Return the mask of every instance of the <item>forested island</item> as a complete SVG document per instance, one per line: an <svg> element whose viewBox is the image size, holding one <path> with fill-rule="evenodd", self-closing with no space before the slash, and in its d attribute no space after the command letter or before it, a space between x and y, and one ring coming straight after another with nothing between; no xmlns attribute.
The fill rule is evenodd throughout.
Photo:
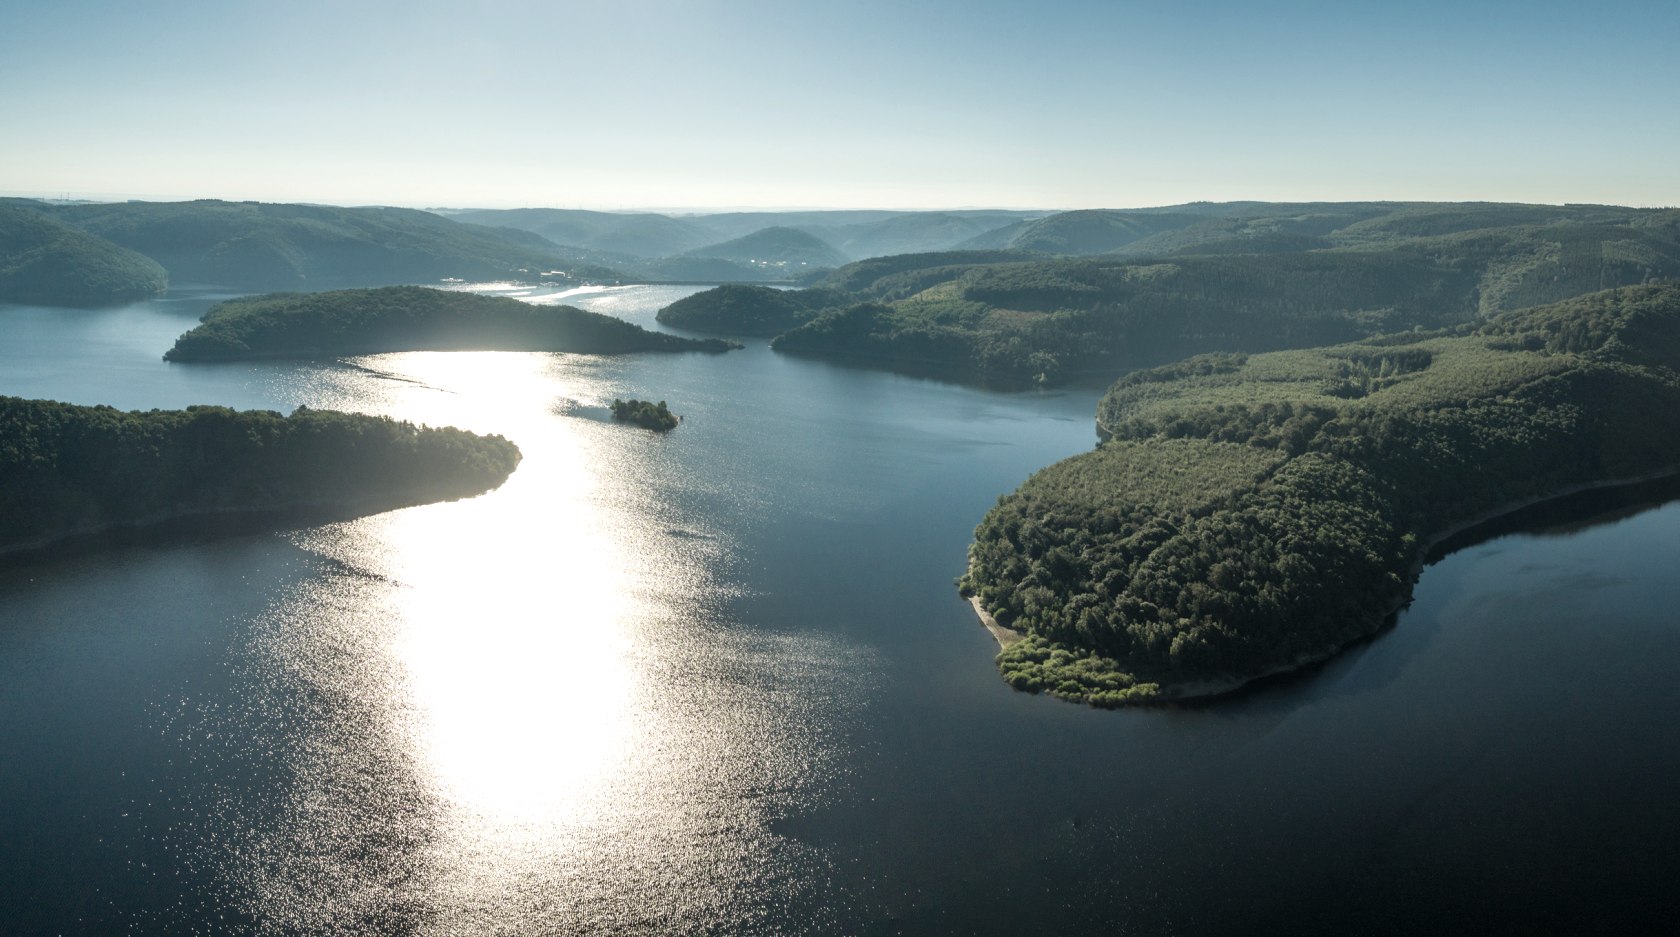
<svg viewBox="0 0 1680 937"><path fill-rule="evenodd" d="M289 417L270 411L237 411L210 405L179 411L129 411L0 396L0 554L36 549L110 530L237 514L281 517L306 511L312 516L351 516L422 503L472 496L499 486L521 461L518 447L500 436L483 436L453 428L430 428L380 417L300 408Z"/></svg>
<svg viewBox="0 0 1680 937"><path fill-rule="evenodd" d="M665 432L675 428L682 418L671 412L665 401L654 402L635 399L625 400L616 398L611 405L612 416L616 421L629 422L641 427L661 432Z"/></svg>
<svg viewBox="0 0 1680 937"><path fill-rule="evenodd" d="M1128 375L1114 385L1099 405L1100 447L1040 471L996 506L979 525L961 587L999 622L1025 635L998 655L1002 675L1013 686L1104 706L1224 692L1252 679L1325 658L1349 642L1378 630L1407 598L1429 544L1467 524L1575 489L1656 477L1680 471L1680 285L1669 283L1597 292L1567 301L1498 314L1481 325L1395 335L1324 348L1252 355L1218 353Z"/></svg>
<svg viewBox="0 0 1680 937"><path fill-rule="evenodd" d="M753 334L781 328L771 344L778 351L909 371L935 371L967 382L1006 387L1053 385L1214 351L1261 351L1329 344L1412 328L1433 329L1480 321L1502 312L1609 288L1680 277L1680 211L1591 206L1365 203L1267 204L1190 204L1157 210L1069 212L1019 223L969 243L978 249L867 259L836 270L803 292L774 297L723 289L691 297L669 311L671 324L729 334Z"/></svg>
<svg viewBox="0 0 1680 937"><path fill-rule="evenodd" d="M61 306L102 306L160 295L168 284L166 271L151 259L24 206L0 203L0 303L20 303Z"/></svg>
<svg viewBox="0 0 1680 937"><path fill-rule="evenodd" d="M174 363L351 355L424 350L477 350L538 351L606 354L642 351L691 351L724 352L741 345L717 339L696 340L651 331L620 319L567 306L538 306L510 298L409 286L310 293L284 293L234 299L214 306L203 317L202 324L181 336L163 358Z"/></svg>

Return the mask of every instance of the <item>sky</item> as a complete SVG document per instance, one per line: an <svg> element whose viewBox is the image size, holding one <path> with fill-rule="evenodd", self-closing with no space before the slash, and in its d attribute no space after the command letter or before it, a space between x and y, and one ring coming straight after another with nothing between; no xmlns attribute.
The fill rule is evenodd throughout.
<svg viewBox="0 0 1680 937"><path fill-rule="evenodd" d="M1478 2L1338 3L1008 2L628 0L609 2L453 2L12 0L0 4L0 194L84 198L214 198L429 207L578 207L594 209L1132 207L1206 200L1478 200L1680 206L1680 2Z"/></svg>

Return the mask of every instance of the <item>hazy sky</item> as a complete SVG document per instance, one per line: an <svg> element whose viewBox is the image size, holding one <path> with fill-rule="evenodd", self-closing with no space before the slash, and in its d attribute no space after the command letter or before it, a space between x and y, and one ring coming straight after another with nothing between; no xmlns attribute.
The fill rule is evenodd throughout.
<svg viewBox="0 0 1680 937"><path fill-rule="evenodd" d="M1680 0L1641 2L1172 3L998 2L463 2L12 0L0 3L0 193L84 197L221 198L440 206L687 207L1124 207L1196 200L1468 199L1680 205Z"/></svg>

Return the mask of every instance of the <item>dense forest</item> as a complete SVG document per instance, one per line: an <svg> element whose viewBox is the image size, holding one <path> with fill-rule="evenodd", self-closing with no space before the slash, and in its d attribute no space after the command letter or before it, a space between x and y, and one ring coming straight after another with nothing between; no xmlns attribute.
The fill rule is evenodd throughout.
<svg viewBox="0 0 1680 937"><path fill-rule="evenodd" d="M124 412L109 408L0 397L0 553L26 549L110 529L237 512L273 514L303 510L346 516L477 494L500 485L520 462L519 449L500 436L482 436L452 428L429 428L379 417L299 408L293 415L205 406L179 411Z"/></svg>
<svg viewBox="0 0 1680 937"><path fill-rule="evenodd" d="M97 306L124 302L161 294L167 285L167 273L158 263L140 254L70 226L24 205L0 203L0 302L66 306Z"/></svg>
<svg viewBox="0 0 1680 937"><path fill-rule="evenodd" d="M799 305L803 322L775 336L778 351L919 371L934 368L968 382L1017 387L1112 375L1198 353L1307 347L1406 329L1433 329L1484 320L1503 311L1564 299L1601 289L1680 277L1680 211L1588 206L1453 204L1330 203L1315 205L1192 205L1150 212L1070 212L1022 223L1038 236L1001 239L997 248L876 258L849 265L812 282L821 291L804 302L796 294L774 301L787 310ZM798 317L765 315L762 306L699 295L684 302L695 308L711 306L703 328L746 335L772 321L796 321ZM1023 248L1079 255L1050 257Z"/></svg>
<svg viewBox="0 0 1680 937"><path fill-rule="evenodd" d="M1219 353L1129 375L1112 386L1097 414L1104 441L1096 450L1042 470L997 504L978 527L962 587L1002 622L1027 634L998 656L1004 677L1015 687L1106 705L1217 691L1250 678L1325 657L1350 640L1373 632L1406 597L1428 544L1465 522L1573 487L1680 471L1680 284L1660 284L1596 292L1564 302L1501 313L1478 325L1382 337L1324 348L1253 355Z"/></svg>
<svg viewBox="0 0 1680 937"><path fill-rule="evenodd" d="M539 306L509 298L409 286L311 293L281 293L230 300L209 309L199 326L182 335L164 357L179 362L348 355L417 350L487 350L616 353L639 351L727 351L740 345L728 341L688 339L650 331L623 320L566 306Z"/></svg>
<svg viewBox="0 0 1680 937"><path fill-rule="evenodd" d="M629 422L647 429L664 432L675 428L682 418L671 412L665 401L654 402L635 399L626 400L615 398L611 405L611 411L614 419L623 422Z"/></svg>

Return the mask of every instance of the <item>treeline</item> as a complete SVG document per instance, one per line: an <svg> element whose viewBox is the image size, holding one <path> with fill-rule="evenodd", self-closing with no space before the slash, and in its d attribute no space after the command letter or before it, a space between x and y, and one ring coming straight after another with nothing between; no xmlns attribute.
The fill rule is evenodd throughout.
<svg viewBox="0 0 1680 937"><path fill-rule="evenodd" d="M1425 545L1451 528L1489 512L1576 486L1680 470L1680 286L1665 284L1596 293L1558 304L1502 314L1482 326L1429 337L1403 336L1312 350L1198 359L1120 380L1098 408L1106 441L1095 451L1044 469L994 508L978 527L963 585L1003 622L1029 634L998 657L1010 684L1105 706L1210 691L1323 656L1378 627L1407 595Z"/></svg>
<svg viewBox="0 0 1680 937"><path fill-rule="evenodd" d="M164 292L168 275L160 265L145 256L79 230L20 204L0 204L0 302L68 306L101 306L145 298Z"/></svg>
<svg viewBox="0 0 1680 937"><path fill-rule="evenodd" d="M519 463L520 450L501 436L482 436L454 428L430 428L380 417L300 408L291 415L205 406L179 411L130 412L0 396L0 552L26 549L115 527L147 525L185 518L237 512L281 513L301 510L360 513L477 494L500 485Z"/></svg>
<svg viewBox="0 0 1680 937"><path fill-rule="evenodd" d="M230 300L208 310L199 326L182 335L164 357L179 362L362 354L418 350L489 350L618 353L638 351L726 351L740 344L713 339L697 340L654 332L623 320L566 306L538 306L510 298L417 287L385 287L320 293L282 293Z"/></svg>

